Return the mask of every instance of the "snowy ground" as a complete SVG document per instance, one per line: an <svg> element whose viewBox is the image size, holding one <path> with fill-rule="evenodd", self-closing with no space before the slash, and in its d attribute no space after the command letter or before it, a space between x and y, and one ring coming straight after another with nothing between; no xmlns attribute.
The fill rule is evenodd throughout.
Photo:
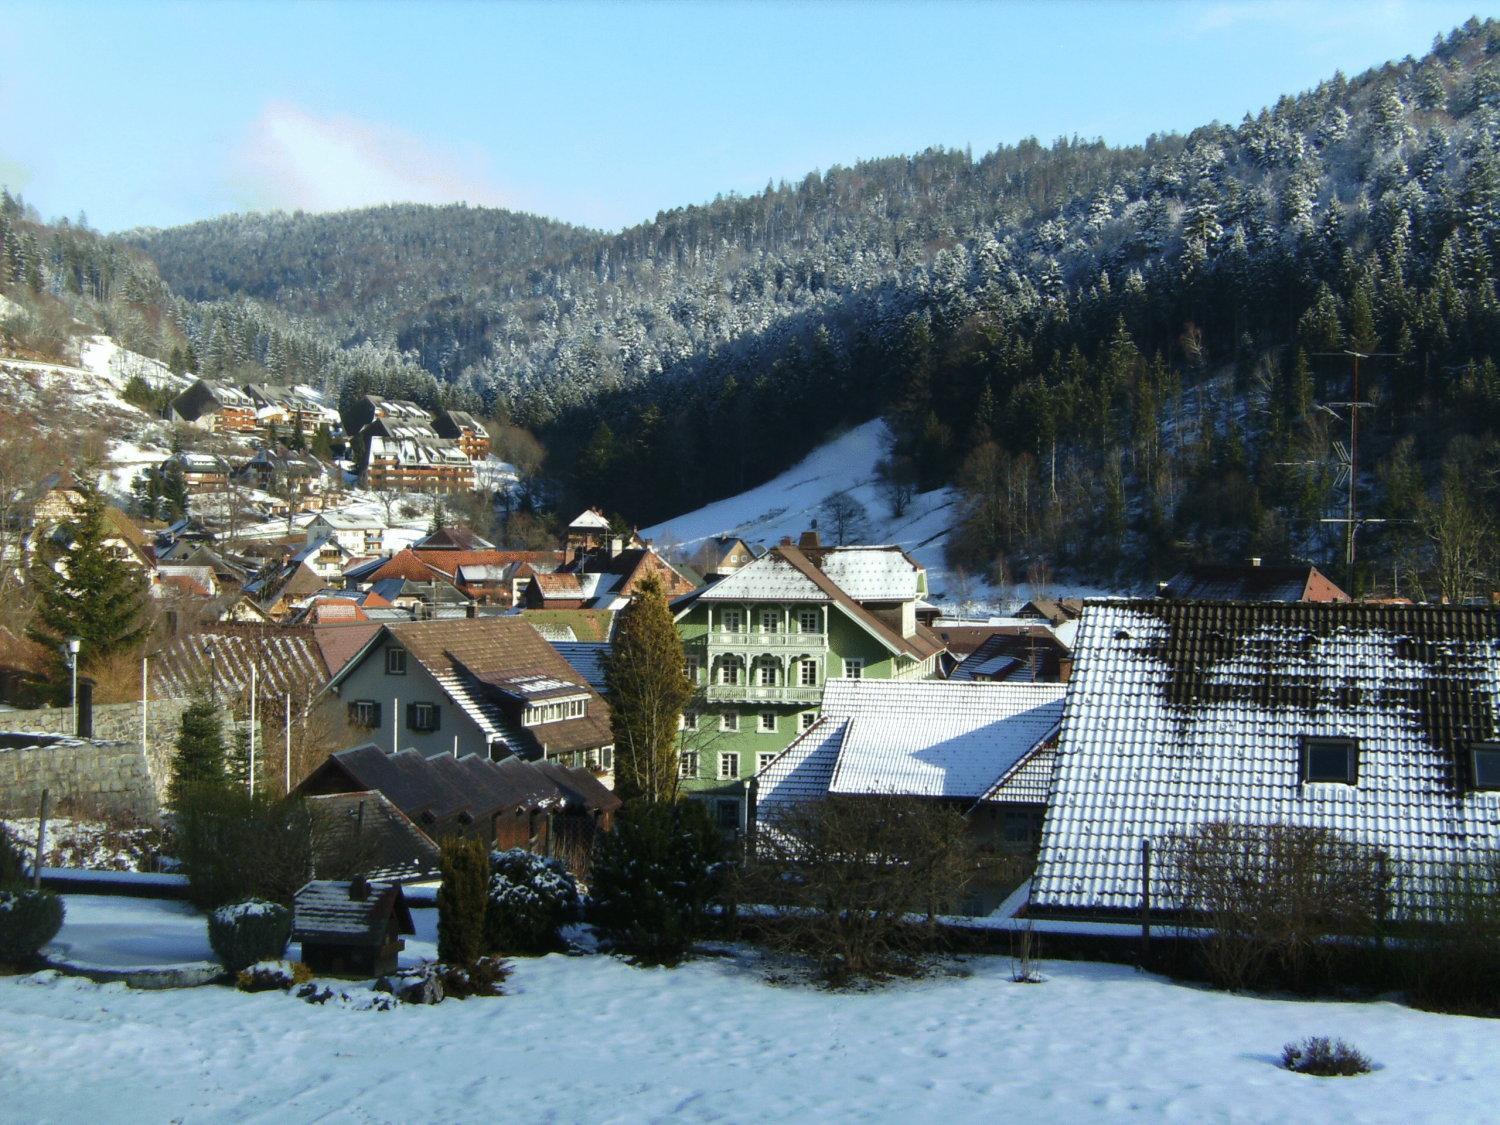
<svg viewBox="0 0 1500 1125"><path fill-rule="evenodd" d="M915 495L902 518L893 517L876 481L875 466L885 455L888 432L884 422L878 419L856 427L818 448L799 464L761 486L642 530L643 535L663 547L678 546L687 558L705 538L733 534L756 546L773 547L785 536L795 539L815 521L826 527L819 510L826 496L845 489L864 506L869 516L869 529L862 542L900 545L926 566L933 599L966 614L1005 610L1025 601L1033 592L1021 583L1001 591L978 576L961 577L950 573L943 556L945 541L957 517L955 492L948 488ZM1111 591L1060 582L1047 587L1053 596L1087 596Z"/></svg>
<svg viewBox="0 0 1500 1125"><path fill-rule="evenodd" d="M1045 965L1046 984L1014 985L1006 959L971 958L966 977L947 976L854 995L767 984L751 965L709 958L672 970L637 969L609 957L517 959L506 997L380 1012L310 1006L279 993L247 995L220 988L150 993L50 976L0 979L0 1084L8 1117L55 1121L142 1120L456 1120L508 1117L523 1121L766 1120L993 1121L997 1119L1240 1121L1480 1121L1494 1118L1500 1022L1420 1013L1391 1003L1314 1003L1232 996L1181 986L1119 966L1060 962ZM1382 1069L1357 1079L1319 1079L1286 1073L1275 1064L1282 1044L1317 1033L1344 1037L1374 1057Z"/></svg>

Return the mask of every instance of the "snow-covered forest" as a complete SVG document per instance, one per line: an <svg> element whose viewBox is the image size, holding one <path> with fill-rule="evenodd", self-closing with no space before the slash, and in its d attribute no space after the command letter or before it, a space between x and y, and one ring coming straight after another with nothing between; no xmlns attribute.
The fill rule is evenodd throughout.
<svg viewBox="0 0 1500 1125"><path fill-rule="evenodd" d="M888 472L922 490L951 481L963 492L963 522L950 550L966 569L1021 575L1040 564L1099 577L1187 557L1307 556L1341 573L1341 529L1319 522L1344 500L1331 445L1343 426L1317 404L1350 398L1348 348L1388 354L1364 364L1360 511L1394 521L1361 530L1359 586L1417 583L1459 597L1488 584L1497 423L1495 239L1500 213L1500 24L1474 21L1435 42L1431 53L1283 98L1254 116L1120 149L1076 138L1002 146L981 156L945 149L833 168L749 197L726 196L611 235L486 208L397 206L329 215L241 215L100 243L145 251L177 294L160 302L164 322L180 326L182 362L211 375L249 368L338 388L346 400L374 389L486 411L537 433L568 504L601 503L636 523L654 522L769 479L840 426L884 414L896 435ZM43 287L67 283L55 256L22 249Z"/></svg>

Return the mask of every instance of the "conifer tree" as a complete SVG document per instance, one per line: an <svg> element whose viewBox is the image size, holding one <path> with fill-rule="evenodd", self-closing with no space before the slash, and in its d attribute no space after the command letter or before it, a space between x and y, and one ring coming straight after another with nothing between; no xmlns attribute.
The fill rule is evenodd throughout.
<svg viewBox="0 0 1500 1125"><path fill-rule="evenodd" d="M71 637L81 640L80 660L89 667L136 645L147 631L143 610L143 580L125 561L115 556L107 546L108 526L105 501L96 483L96 472L89 467L81 471L76 487L79 497L73 520L64 526L62 537L67 546L44 551L33 574L38 596L36 614L28 634L54 654L54 682L61 683L67 669L61 649Z"/></svg>
<svg viewBox="0 0 1500 1125"><path fill-rule="evenodd" d="M182 714L172 767L168 798L175 807L193 787L205 785L223 785L228 778L225 771L226 751L219 709L211 697L206 693L196 696Z"/></svg>
<svg viewBox="0 0 1500 1125"><path fill-rule="evenodd" d="M606 681L610 690L612 730L615 738L616 788L624 800L650 803L676 800L679 786L676 756L679 718L693 691L685 672L683 647L659 580L653 575L641 581L629 604L620 614L614 643L606 667Z"/></svg>

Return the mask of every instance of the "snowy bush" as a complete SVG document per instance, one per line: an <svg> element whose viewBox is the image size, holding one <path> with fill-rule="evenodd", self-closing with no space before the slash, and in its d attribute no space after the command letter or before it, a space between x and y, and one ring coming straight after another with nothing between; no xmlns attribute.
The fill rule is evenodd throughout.
<svg viewBox="0 0 1500 1125"><path fill-rule="evenodd" d="M615 830L598 838L592 866L588 914L610 943L647 962L674 963L686 954L705 928L709 909L720 883L718 873L724 845L702 802L684 801L635 806L622 815Z"/></svg>
<svg viewBox="0 0 1500 1125"><path fill-rule="evenodd" d="M577 883L561 862L516 849L490 854L491 873L485 923L485 943L488 951L502 953L544 953L560 948L558 929L578 917L580 903Z"/></svg>
<svg viewBox="0 0 1500 1125"><path fill-rule="evenodd" d="M251 900L217 909L210 914L208 921L209 940L214 951L227 970L234 974L257 962L277 960L284 954L290 937L292 920L290 911L278 904L259 900Z"/></svg>
<svg viewBox="0 0 1500 1125"><path fill-rule="evenodd" d="M394 996L377 992L358 994L352 994L342 989L336 990L313 981L300 986L293 995L307 1003L321 1006L325 1005L356 1010L389 1011L401 1006L401 1001Z"/></svg>
<svg viewBox="0 0 1500 1125"><path fill-rule="evenodd" d="M296 985L304 984L313 978L311 969L303 963L284 960L267 960L254 963L238 973L236 982L239 990L247 992L256 992L277 990L286 991Z"/></svg>
<svg viewBox="0 0 1500 1125"><path fill-rule="evenodd" d="M25 889L0 891L0 963L18 964L32 958L38 950L53 938L61 927L64 915L64 906L60 897L48 891Z"/></svg>
<svg viewBox="0 0 1500 1125"><path fill-rule="evenodd" d="M445 998L462 999L478 996L498 996L503 994L503 984L511 972L508 964L500 957L482 956L466 966L443 962L427 962L380 979L375 986L378 991L390 993L403 1003L434 1004L442 1002Z"/></svg>
<svg viewBox="0 0 1500 1125"><path fill-rule="evenodd" d="M1323 1037L1311 1037L1300 1043L1289 1043L1283 1049L1281 1063L1287 1070L1318 1076L1351 1076L1370 1072L1374 1066L1369 1058L1341 1040L1333 1040Z"/></svg>

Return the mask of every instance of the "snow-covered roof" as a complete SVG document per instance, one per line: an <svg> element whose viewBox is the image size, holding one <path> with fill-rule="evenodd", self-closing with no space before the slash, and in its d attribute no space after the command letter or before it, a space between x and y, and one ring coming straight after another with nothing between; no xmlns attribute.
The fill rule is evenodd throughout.
<svg viewBox="0 0 1500 1125"><path fill-rule="evenodd" d="M605 516L595 509L590 509L583 512L569 524L569 530L599 530L608 531L610 526L609 521Z"/></svg>
<svg viewBox="0 0 1500 1125"><path fill-rule="evenodd" d="M759 773L758 803L763 817L772 818L776 807L827 795L896 795L977 800L990 794L1054 732L1061 718L1065 686L1054 684L997 684L923 680L834 679L827 682L821 719Z"/></svg>
<svg viewBox="0 0 1500 1125"><path fill-rule="evenodd" d="M1134 910L1139 903L1141 841L1162 841L1209 821L1322 827L1387 854L1408 895L1419 895L1436 866L1500 844L1500 793L1472 789L1468 748L1500 735L1500 611L1484 608L1316 603L1180 602L1176 601L1090 601L1080 623L1054 780L1031 895L1035 907L1056 910ZM1302 781L1302 741L1310 736L1356 739L1357 772L1354 784ZM1159 902L1170 888L1153 888Z"/></svg>
<svg viewBox="0 0 1500 1125"><path fill-rule="evenodd" d="M903 601L917 599L921 569L898 547L875 546L855 546L827 549L814 558L823 571L851 597L860 602L877 601Z"/></svg>
<svg viewBox="0 0 1500 1125"><path fill-rule="evenodd" d="M413 933L412 919L403 901L401 888L397 884L356 881L313 880L297 891L294 899L292 939L298 941L333 941L342 944L379 945L384 941L393 912L399 933Z"/></svg>
<svg viewBox="0 0 1500 1125"><path fill-rule="evenodd" d="M594 689L602 694L607 688L604 666L611 649L610 643L569 640L554 640L549 637L549 641L553 646L575 670L581 674ZM573 631L569 629L570 639Z"/></svg>
<svg viewBox="0 0 1500 1125"><path fill-rule="evenodd" d="M772 552L743 566L731 575L708 587L698 596L699 600L713 602L792 601L827 602L834 600L814 582L778 553Z"/></svg>
<svg viewBox="0 0 1500 1125"><path fill-rule="evenodd" d="M823 715L849 720L829 792L839 794L890 794L977 799L1026 754L1053 733L1062 716L1064 684L982 684L932 680L833 679L828 682L823 701Z"/></svg>

